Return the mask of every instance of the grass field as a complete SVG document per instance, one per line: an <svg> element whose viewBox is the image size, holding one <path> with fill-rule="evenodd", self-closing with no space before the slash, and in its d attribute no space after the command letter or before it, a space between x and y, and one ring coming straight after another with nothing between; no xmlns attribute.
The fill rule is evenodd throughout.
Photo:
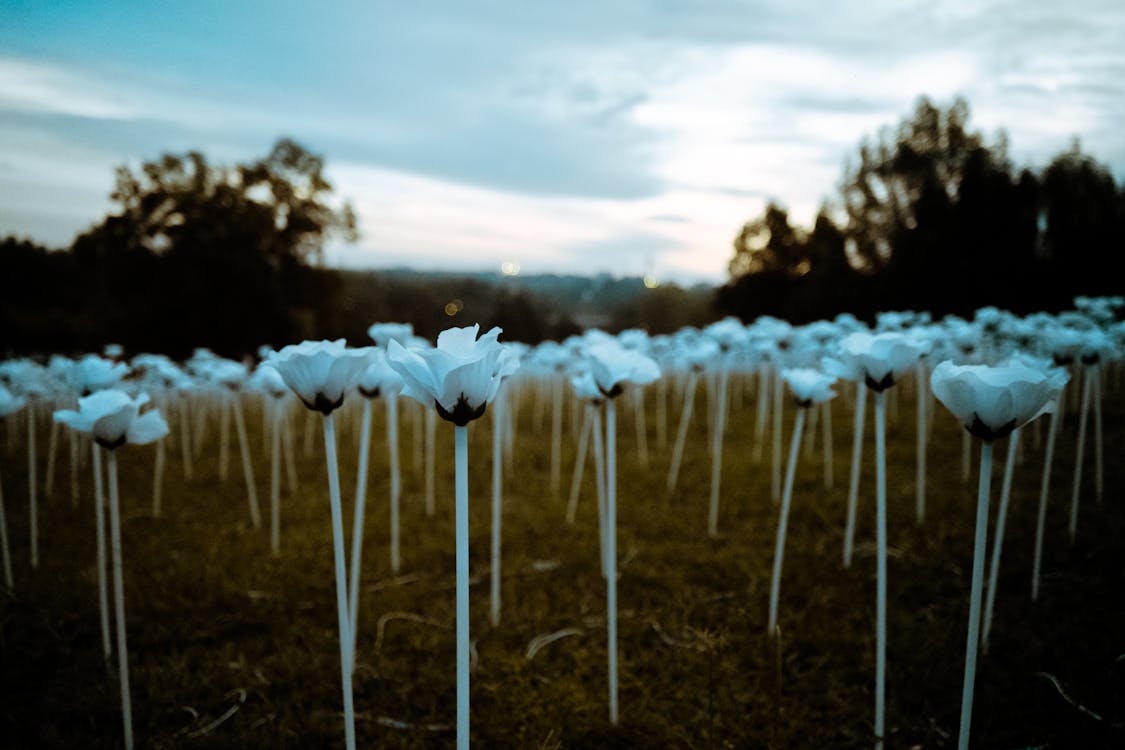
<svg viewBox="0 0 1125 750"><path fill-rule="evenodd" d="M820 447L800 457L781 591L781 648L765 635L777 507L771 501L770 449L755 463L753 390L734 404L724 447L721 535L705 535L710 473L702 388L677 493L668 501L663 490L670 446L661 445L649 389L649 469L639 466L632 414L623 403L619 442L621 724L609 726L606 705L605 585L599 571L592 463L587 471L577 523L563 521L575 446L567 408L560 495L549 489L550 417L540 421L528 396L520 412L512 468L505 480L503 618L498 629L488 625L490 419L476 422L471 433L472 689L472 743L478 748L870 748L873 716L875 587L873 441L866 443L856 558L850 570L840 564L853 419L848 398L834 402L835 487L825 490ZM269 459L257 408L251 404L248 418L265 525L251 529L236 444L232 436L229 477L218 479L218 425L212 420L192 481L184 481L175 424L168 449L163 516L151 518L153 447L121 449L126 602L135 733L142 748L276 748L343 747L340 680L327 484L318 434L311 456L303 452L304 414L295 415L300 492L282 494L282 555L271 558L268 533ZM1092 442L1076 546L1065 535L1078 421L1074 408L1067 412L1056 459L1040 600L1029 602L1029 581L1043 442L1029 426L1014 486L991 650L979 663L973 726L974 748L1125 748L1125 401L1112 392L1105 405L1105 502L1094 503ZM118 685L101 655L90 466L82 468L80 499L71 505L67 453L61 451L52 496L40 501L40 567L28 566L27 458L23 441L0 432L0 463L16 579L16 590L0 600L0 745L9 748L110 748L122 745ZM393 578L388 559L387 455L381 407L374 424L355 686L359 747L450 748L454 739L453 440L449 424L437 425L438 514L426 517L410 419L403 423L403 571ZM888 748L955 747L964 659L976 478L961 481L961 430L938 404L931 438L927 521L914 524L914 400L906 384L889 426ZM349 415L341 426L341 470L348 529L355 479L355 420ZM567 630L567 634L526 657L536 637ZM995 510L1005 449L999 444L992 499ZM46 422L39 431L39 476L46 470ZM668 439L674 435L678 408L669 407Z"/></svg>

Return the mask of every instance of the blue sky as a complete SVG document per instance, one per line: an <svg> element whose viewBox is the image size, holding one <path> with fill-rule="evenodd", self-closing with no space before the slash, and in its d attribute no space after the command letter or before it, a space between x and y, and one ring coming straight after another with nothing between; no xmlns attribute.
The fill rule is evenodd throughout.
<svg viewBox="0 0 1125 750"><path fill-rule="evenodd" d="M135 165L169 151L201 150L217 163L263 156L279 136L291 136L325 158L338 195L351 201L360 215L362 237L356 245L330 247L329 261L350 267L498 268L502 261L517 261L525 272L645 274L685 281L722 279L737 230L771 198L789 207L795 220L809 223L862 138L901 121L922 93L944 104L960 93L970 101L974 125L991 136L1004 127L1015 162L1040 166L1080 136L1084 148L1125 176L1125 5L1118 0L974 2L738 2L734 0L614 0L538 3L503 0L408 2L26 2L7 0L0 11L0 233L14 232L60 247L105 215L116 165Z"/></svg>

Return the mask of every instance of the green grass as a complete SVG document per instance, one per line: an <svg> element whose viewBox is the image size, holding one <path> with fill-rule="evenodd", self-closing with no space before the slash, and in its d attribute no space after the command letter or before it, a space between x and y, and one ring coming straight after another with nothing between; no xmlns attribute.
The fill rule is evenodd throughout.
<svg viewBox="0 0 1125 750"><path fill-rule="evenodd" d="M567 422L560 498L549 489L549 418L539 422L531 400L521 410L512 471L505 480L503 618L499 629L488 626L490 451L488 418L473 428L470 459L472 631L477 659L472 676L472 741L479 748L846 748L871 746L874 681L873 441L866 444L856 560L846 571L840 561L851 442L851 407L843 398L834 405L836 488L824 490L820 449L800 456L781 593L781 650L764 636L777 509L770 499L770 458L753 462L754 400L735 401L725 445L720 538L705 536L710 472L702 388L677 493L666 501L663 488L669 448L659 448L649 392L650 470L638 466L632 416L623 399L619 433L619 493L621 724L609 726L606 703L605 586L599 572L592 463L588 468L576 525L563 522L574 447ZM216 421L191 482L183 481L178 444L169 445L163 518L150 518L153 448L121 449L126 602L135 732L140 748L292 748L344 746L327 483L318 433L312 456L302 455L303 413L295 420L301 492L282 495L282 557L270 558L268 532L268 454L256 407L247 413L266 528L251 530L235 437L228 479L219 481ZM1115 394L1105 410L1106 492L1104 505L1093 502L1091 442L1077 546L1067 544L1066 530L1077 416L1071 409L1058 444L1040 602L1029 603L1029 578L1042 449L1029 430L1015 485L990 654L979 663L973 726L974 748L1125 747L1125 490L1123 400ZM15 593L0 599L0 744L7 748L120 747L118 682L101 657L89 467L83 467L81 500L71 507L66 450L61 452L53 495L41 502L40 568L28 567L26 453L0 430L0 463L16 576ZM381 408L375 420L355 687L359 747L451 748L455 698L451 427L438 423L438 514L432 520L424 514L422 473L414 464L411 421L403 421L403 571L397 579L389 572L386 449ZM914 425L911 390L905 389L889 432L889 576L887 721L889 749L955 747L965 646L976 481L960 479L961 431L939 404L931 442L927 522L914 524ZM341 475L348 529L354 487L355 421L350 412L341 429ZM525 655L533 638L565 629L581 631L544 646L530 661ZM992 494L995 508L1005 450L1000 446ZM668 436L673 437L679 410L670 396ZM46 471L46 430L40 429L40 471ZM1076 709L1044 674L1098 718Z"/></svg>

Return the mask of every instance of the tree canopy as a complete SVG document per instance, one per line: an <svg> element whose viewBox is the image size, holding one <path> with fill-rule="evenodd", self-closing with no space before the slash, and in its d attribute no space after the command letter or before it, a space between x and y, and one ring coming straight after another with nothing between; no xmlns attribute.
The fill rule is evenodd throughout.
<svg viewBox="0 0 1125 750"><path fill-rule="evenodd" d="M991 144L969 126L969 105L960 98L944 109L922 97L911 118L860 143L857 159L846 167L838 193L819 214L811 231L792 226L784 207L770 202L760 217L750 220L735 239L729 281L716 293L719 310L749 319L766 313L800 321L847 312L870 318L879 309L925 309L938 314L966 314L983 305L998 305L1019 312L1062 308L1078 294L1121 293L1125 287L1125 186L1117 185L1109 171L1075 145L1038 172L1012 165L1003 133Z"/></svg>

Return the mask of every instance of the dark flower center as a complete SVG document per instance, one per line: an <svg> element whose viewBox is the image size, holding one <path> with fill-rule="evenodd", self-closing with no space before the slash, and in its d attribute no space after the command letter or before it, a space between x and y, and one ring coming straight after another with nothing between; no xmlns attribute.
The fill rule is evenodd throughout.
<svg viewBox="0 0 1125 750"><path fill-rule="evenodd" d="M127 436L123 433L116 441L108 441L95 435L95 440L99 445L108 450L114 450L125 444Z"/></svg>
<svg viewBox="0 0 1125 750"><path fill-rule="evenodd" d="M621 394L624 389L623 385L619 382L614 385L611 389L607 390L598 385L599 391L608 398L613 398Z"/></svg>
<svg viewBox="0 0 1125 750"><path fill-rule="evenodd" d="M335 401L330 400L322 393L318 392L313 403L310 403L302 397L302 400L307 408L320 412L326 416L342 405L344 397L343 394Z"/></svg>
<svg viewBox="0 0 1125 750"><path fill-rule="evenodd" d="M1008 436L1015 428L1016 424L1016 420L1014 419L994 430L983 422L975 412L974 419L971 425L966 426L967 431L971 434L987 442Z"/></svg>
<svg viewBox="0 0 1125 750"><path fill-rule="evenodd" d="M487 403L482 402L477 408L471 405L463 392L462 392L452 410L446 410L436 399L434 403L438 413L441 418L454 424L459 427L464 427L471 421L481 417L485 412Z"/></svg>
<svg viewBox="0 0 1125 750"><path fill-rule="evenodd" d="M868 388L877 392L881 392L894 385L894 381L893 372L888 372L881 380L877 381L869 374L865 372L865 382Z"/></svg>
<svg viewBox="0 0 1125 750"><path fill-rule="evenodd" d="M366 389L361 385L356 387L362 396L368 399L374 399L380 397L380 388L377 386L372 389Z"/></svg>

